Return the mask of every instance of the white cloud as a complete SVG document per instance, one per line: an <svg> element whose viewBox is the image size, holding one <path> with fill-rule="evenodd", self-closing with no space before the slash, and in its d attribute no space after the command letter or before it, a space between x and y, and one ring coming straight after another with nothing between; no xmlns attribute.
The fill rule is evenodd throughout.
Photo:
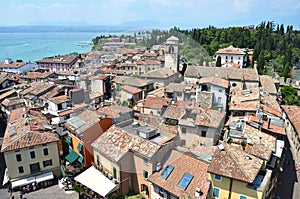
<svg viewBox="0 0 300 199"><path fill-rule="evenodd" d="M254 0L234 0L233 4L236 10L242 12L248 12L250 9L252 5L253 1Z"/></svg>

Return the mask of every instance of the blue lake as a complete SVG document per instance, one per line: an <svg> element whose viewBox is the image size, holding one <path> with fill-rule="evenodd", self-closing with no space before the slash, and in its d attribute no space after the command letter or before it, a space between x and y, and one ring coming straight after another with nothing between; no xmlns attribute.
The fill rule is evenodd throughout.
<svg viewBox="0 0 300 199"><path fill-rule="evenodd" d="M0 33L0 61L4 61L4 59L8 57L14 60L21 59L24 61L29 61L33 62L42 58L55 55L61 55L68 54L74 52L82 53L87 52L91 50L92 45L88 45L94 37L101 35L107 35L107 33L87 32L52 32L48 33Z"/></svg>

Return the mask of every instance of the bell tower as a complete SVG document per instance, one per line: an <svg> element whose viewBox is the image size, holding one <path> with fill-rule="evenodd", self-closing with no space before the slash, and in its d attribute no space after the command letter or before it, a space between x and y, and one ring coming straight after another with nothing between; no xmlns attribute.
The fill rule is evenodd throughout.
<svg viewBox="0 0 300 199"><path fill-rule="evenodd" d="M168 38L165 44L165 67L167 67L174 70L176 72L180 71L179 70L179 40L177 37L173 36L169 37L171 38Z"/></svg>

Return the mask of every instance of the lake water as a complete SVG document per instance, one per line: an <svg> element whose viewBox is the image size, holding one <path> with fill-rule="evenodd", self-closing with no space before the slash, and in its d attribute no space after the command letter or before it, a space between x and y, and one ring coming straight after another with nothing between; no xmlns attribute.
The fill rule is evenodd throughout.
<svg viewBox="0 0 300 199"><path fill-rule="evenodd" d="M297 70L296 71L296 80L300 80L300 69L299 69Z"/></svg>
<svg viewBox="0 0 300 199"><path fill-rule="evenodd" d="M92 46L89 44L94 37L101 35L107 35L107 33L87 32L58 32L42 33L0 33L0 62L8 57L13 59L12 60L22 59L24 61L29 61L33 62L47 56L70 54L68 53L76 52L81 53L90 51Z"/></svg>

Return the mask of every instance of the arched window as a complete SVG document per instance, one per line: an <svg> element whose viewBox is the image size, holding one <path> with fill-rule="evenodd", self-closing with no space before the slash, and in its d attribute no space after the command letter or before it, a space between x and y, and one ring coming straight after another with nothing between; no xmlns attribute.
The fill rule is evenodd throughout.
<svg viewBox="0 0 300 199"><path fill-rule="evenodd" d="M169 46L169 53L174 53L174 47L173 46Z"/></svg>

